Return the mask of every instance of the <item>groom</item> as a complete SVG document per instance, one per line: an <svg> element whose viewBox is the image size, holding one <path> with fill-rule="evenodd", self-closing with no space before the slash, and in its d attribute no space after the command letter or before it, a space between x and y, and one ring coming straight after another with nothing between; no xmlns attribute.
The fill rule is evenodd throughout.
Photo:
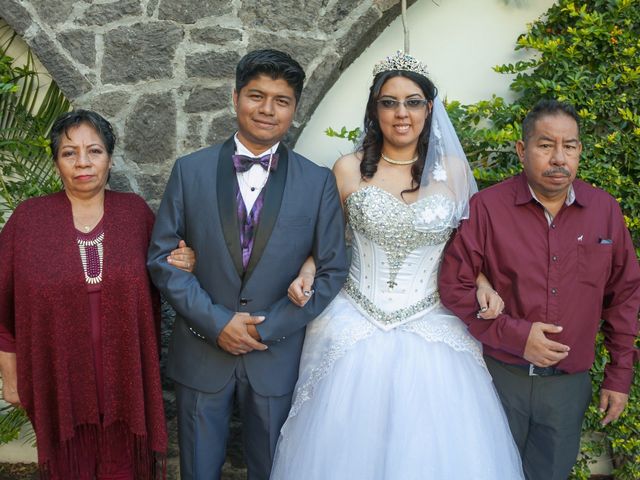
<svg viewBox="0 0 640 480"><path fill-rule="evenodd" d="M176 383L181 479L220 479L234 397L238 402L243 424L243 440L249 479L268 479L279 433L288 413L297 373L306 324L321 312L339 291L346 277L347 265L344 242L344 221L333 173L308 161L281 142L292 122L306 76L298 63L286 53L274 50L259 50L248 53L237 65L233 99L239 131L222 144L214 145L176 160L159 209L149 250L148 264L153 281L177 312L170 348L168 374ZM308 256L312 254L318 267L314 286L316 292L304 308L295 307L287 298L287 288ZM181 238L197 252L197 264L192 275L167 265L167 256Z"/></svg>

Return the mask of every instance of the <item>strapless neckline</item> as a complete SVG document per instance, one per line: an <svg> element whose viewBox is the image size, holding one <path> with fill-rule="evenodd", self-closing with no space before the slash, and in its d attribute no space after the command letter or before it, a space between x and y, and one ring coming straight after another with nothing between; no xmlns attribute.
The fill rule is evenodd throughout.
<svg viewBox="0 0 640 480"><path fill-rule="evenodd" d="M363 313L381 328L390 329L408 321L436 305L438 301L436 274L442 250L451 233L451 228L447 227L454 209L453 202L443 195L429 195L409 204L400 200L389 192L377 186L369 185L350 194L345 201L346 214L352 233L352 261L349 276L343 289ZM424 222L425 217L430 217L430 222Z"/></svg>
<svg viewBox="0 0 640 480"><path fill-rule="evenodd" d="M348 194L345 200L345 204L348 204L352 198L362 194L362 192L371 190L382 193L394 201L398 204L404 206L408 208L412 208L429 199L426 197L420 198L413 202L408 203L401 199L396 196L390 192L376 185L367 185L352 192Z"/></svg>

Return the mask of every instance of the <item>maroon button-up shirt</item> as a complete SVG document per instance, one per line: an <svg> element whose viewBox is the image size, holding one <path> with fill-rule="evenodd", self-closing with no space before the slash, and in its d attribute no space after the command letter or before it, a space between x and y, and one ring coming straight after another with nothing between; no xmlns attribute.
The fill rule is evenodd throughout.
<svg viewBox="0 0 640 480"><path fill-rule="evenodd" d="M524 174L521 174L480 192L471 199L469 219L464 221L445 253L439 278L439 286L442 303L467 324L471 333L483 343L485 353L506 363L527 365L523 355L532 322L543 322L563 326L562 333L546 335L551 339L567 345L571 348L568 356L556 366L570 373L585 371L593 364L595 336L602 329L612 359L606 368L603 388L625 393L629 391L633 376L634 341L638 331L638 310L640 306L640 269L633 245L618 204L610 195L579 180L572 182L576 200L569 206L565 204L549 224L542 206L533 198ZM494 320L476 319L477 306L475 280L480 271L486 275L505 302L505 312Z"/></svg>

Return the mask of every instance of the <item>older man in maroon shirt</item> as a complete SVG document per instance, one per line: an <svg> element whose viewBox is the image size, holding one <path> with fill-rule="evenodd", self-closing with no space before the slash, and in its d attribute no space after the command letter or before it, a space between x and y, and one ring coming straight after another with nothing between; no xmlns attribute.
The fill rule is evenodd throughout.
<svg viewBox="0 0 640 480"><path fill-rule="evenodd" d="M604 425L617 419L626 405L632 379L640 300L640 269L633 245L618 204L609 194L575 178L581 152L578 118L572 106L552 100L538 102L523 122L523 137L515 146L525 172L476 194L471 202L469 219L463 223L445 254L439 279L440 293L443 303L467 324L471 333L483 343L485 358L508 417L511 429L522 456L526 477L530 480L566 479L577 457L582 421L591 396L590 368L593 362L596 333L601 329L611 356L601 388L600 403ZM478 319L475 280L480 271L486 275L505 302L505 311L494 320Z"/></svg>

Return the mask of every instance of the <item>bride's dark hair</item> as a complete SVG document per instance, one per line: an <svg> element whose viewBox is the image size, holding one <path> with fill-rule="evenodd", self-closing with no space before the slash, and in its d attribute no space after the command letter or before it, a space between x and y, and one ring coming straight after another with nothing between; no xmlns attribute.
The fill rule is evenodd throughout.
<svg viewBox="0 0 640 480"><path fill-rule="evenodd" d="M374 77L367 103L364 121L364 133L362 144L359 149L364 154L360 166L360 171L363 179L370 179L376 173L382 150L383 138L378 119L377 101L382 87L389 79L400 76L410 79L420 87L426 99L433 102L438 92L433 82L426 77L410 71L398 70L393 70L380 73ZM413 165L411 170L412 178L412 189L406 190L401 193L413 192L419 188L429 141L431 121L431 114L429 114L419 137L417 148L418 159Z"/></svg>

